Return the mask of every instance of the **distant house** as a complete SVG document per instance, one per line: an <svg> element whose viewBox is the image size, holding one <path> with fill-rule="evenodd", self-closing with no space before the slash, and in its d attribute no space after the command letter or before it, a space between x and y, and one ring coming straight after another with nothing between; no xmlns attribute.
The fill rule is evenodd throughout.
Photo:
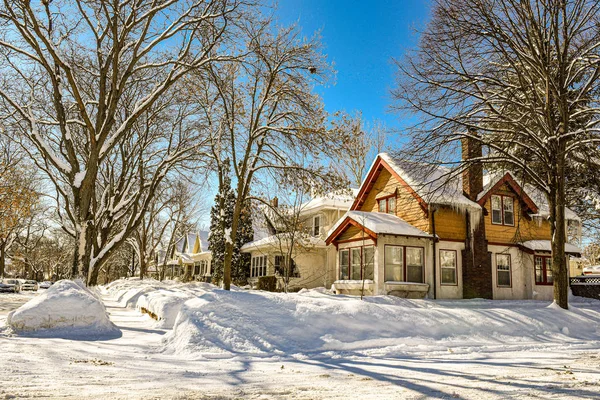
<svg viewBox="0 0 600 400"><path fill-rule="evenodd" d="M165 276L171 278L202 281L210 281L211 273L211 263L212 257L210 251L208 251L208 231L201 231L194 233L188 233L177 240L174 247L171 252L166 261L167 270ZM157 263L158 267L164 263L165 252L160 249L157 253L158 258Z"/></svg>
<svg viewBox="0 0 600 400"><path fill-rule="evenodd" d="M338 293L375 295L390 294L405 297L519 299L553 299L551 259L549 210L545 197L530 185L522 185L511 172L484 176L482 165L474 164L460 176L447 180L447 168L416 165L383 153L376 157L349 210L328 232L326 244L334 246L336 259L334 290ZM567 208L568 236L576 243L581 233L580 218ZM477 142L464 141L462 155L481 156L481 147ZM565 250L568 256L579 256L581 251L575 244L567 244Z"/></svg>
<svg viewBox="0 0 600 400"><path fill-rule="evenodd" d="M330 287L335 279L336 257L335 249L325 243L326 233L351 206L356 190L349 194L330 194L314 198L300 206L297 211L300 223L300 232L295 233L292 240L290 232L286 232L284 227L277 223L277 219L268 213L264 223L269 227L270 233L259 238L255 235L256 240L241 247L241 252L251 254L251 266L249 283L255 287L260 276L277 276L279 287L283 286L284 265L290 265L290 289L324 287ZM292 260L287 260L290 245L293 240L294 244L292 251Z"/></svg>

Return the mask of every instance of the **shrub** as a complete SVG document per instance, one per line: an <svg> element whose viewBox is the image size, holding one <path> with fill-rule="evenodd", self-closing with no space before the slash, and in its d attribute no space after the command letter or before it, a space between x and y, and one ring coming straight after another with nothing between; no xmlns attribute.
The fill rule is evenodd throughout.
<svg viewBox="0 0 600 400"><path fill-rule="evenodd" d="M258 289L271 292L275 292L277 289L277 278L274 276L264 276L258 278Z"/></svg>

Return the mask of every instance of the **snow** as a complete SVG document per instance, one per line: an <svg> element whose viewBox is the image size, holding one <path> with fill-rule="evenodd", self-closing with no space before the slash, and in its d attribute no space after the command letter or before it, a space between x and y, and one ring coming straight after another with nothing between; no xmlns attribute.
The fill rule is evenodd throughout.
<svg viewBox="0 0 600 400"><path fill-rule="evenodd" d="M358 189L352 188L349 193L339 192L334 192L326 194L325 195L316 197L302 204L300 208L302 214L324 209L333 209L348 210L352 205L356 196L358 195Z"/></svg>
<svg viewBox="0 0 600 400"><path fill-rule="evenodd" d="M268 236L264 238L244 244L240 250L243 252L249 252L255 250L266 248L283 247L287 247L290 239L289 234L281 233L280 234ZM294 239L298 245L304 247L327 247L325 241L319 238L310 236L306 236L296 233L297 237Z"/></svg>
<svg viewBox="0 0 600 400"><path fill-rule="evenodd" d="M86 175L86 171L85 169L81 171L76 173L74 177L73 186L77 188L81 187L81 184Z"/></svg>
<svg viewBox="0 0 600 400"><path fill-rule="evenodd" d="M530 250L537 251L545 251L550 252L552 248L551 247L551 240L529 240L521 243L522 246ZM582 250L578 248L578 247L574 245L569 243L565 243L565 252L573 254L573 253L577 254L581 254Z"/></svg>
<svg viewBox="0 0 600 400"><path fill-rule="evenodd" d="M44 292L26 303L8 315L7 324L16 334L32 334L47 335L60 337L65 336L90 336L119 335L119 331L109 319L102 301L80 281L61 280L57 282Z"/></svg>
<svg viewBox="0 0 600 400"><path fill-rule="evenodd" d="M453 176L453 171L446 167L435 164L424 164L402 159L387 153L380 153L378 156L382 158L419 196L429 204L449 205L453 207L471 211L477 213L481 211L481 207L476 203L468 199L463 193L462 176Z"/></svg>
<svg viewBox="0 0 600 400"><path fill-rule="evenodd" d="M224 237L227 244L233 245L233 241L231 237L232 229L230 228L225 228L224 233Z"/></svg>
<svg viewBox="0 0 600 400"><path fill-rule="evenodd" d="M164 350L168 353L202 357L232 357L236 355L270 356L295 354L309 357L326 352L358 352L367 354L374 351L410 353L414 351L422 351L424 347L435 349L465 346L516 345L535 344L541 341L566 342L573 340L600 340L598 328L599 314L589 315L576 309L572 311L557 310L545 302L521 301L435 301L402 299L389 296L370 297L363 300L350 296L338 296L315 292L287 294L260 292L230 292L214 290L183 304L172 331L164 339ZM564 327L571 328L569 336L565 334Z"/></svg>
<svg viewBox="0 0 600 400"><path fill-rule="evenodd" d="M356 211L348 211L329 231L327 234L328 237L348 218L356 222L374 233L427 238L432 238L433 236L417 228L395 215L385 213Z"/></svg>
<svg viewBox="0 0 600 400"><path fill-rule="evenodd" d="M184 284L131 279L118 281L103 288L103 299L112 320L122 331L122 336L108 340L37 338L14 336L4 327L5 319L0 308L0 346L3 356L0 365L0 398L26 398L30 397L108 399L179 398L324 399L459 398L468 399L599 398L600 301L572 297L572 311L549 308L550 302L469 300L443 301L401 299L388 296L371 297L363 301L353 296L332 296L324 288L289 295L254 291L227 292L206 284ZM192 295L180 312L174 330L156 327L156 321L136 310L134 305L124 308L124 297L143 290L168 290Z"/></svg>

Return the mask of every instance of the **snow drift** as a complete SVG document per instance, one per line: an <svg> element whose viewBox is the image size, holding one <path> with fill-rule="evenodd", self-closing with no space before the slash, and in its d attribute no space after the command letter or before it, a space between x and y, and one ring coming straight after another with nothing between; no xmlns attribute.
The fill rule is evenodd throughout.
<svg viewBox="0 0 600 400"><path fill-rule="evenodd" d="M131 279L122 279L111 283L104 288L105 292L112 297L123 306L131 308L135 308L141 311L153 314L158 320L154 327L161 328L172 328L181 307L186 301L204 294L208 291L217 288L213 285L208 283L195 282L186 284L173 281L159 281L151 279L146 279L142 280L129 278Z"/></svg>
<svg viewBox="0 0 600 400"><path fill-rule="evenodd" d="M57 282L44 292L8 315L7 324L15 333L57 336L81 336L92 337L120 335L120 330L110 321L102 301L80 281L61 280Z"/></svg>
<svg viewBox="0 0 600 400"><path fill-rule="evenodd" d="M261 292L231 292L213 290L183 304L171 332L166 335L163 343L165 352L210 357L229 357L238 354L269 356L331 352L394 354L412 352L446 351L450 348L480 346L535 346L541 343L563 345L571 341L600 340L600 302L596 302L584 310L557 310L540 301L492 301L480 300L446 301L411 300L386 296L370 297L362 301L355 297L331 295L311 290L296 294L281 294Z"/></svg>

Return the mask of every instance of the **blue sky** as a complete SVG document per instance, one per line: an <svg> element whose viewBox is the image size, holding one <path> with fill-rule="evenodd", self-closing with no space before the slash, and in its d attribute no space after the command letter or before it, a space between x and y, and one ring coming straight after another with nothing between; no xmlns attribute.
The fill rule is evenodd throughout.
<svg viewBox="0 0 600 400"><path fill-rule="evenodd" d="M366 121L381 120L392 128L404 128L407 124L403 117L388 112L390 104L389 90L394 84L395 71L391 61L392 57L401 57L406 49L415 46L417 39L415 28L423 27L429 16L429 0L385 0L371 1L345 0L281 0L276 14L283 25L298 22L305 36L311 36L315 31L320 30L326 53L330 61L334 62L337 73L335 85L319 89L328 111L344 110L348 112L361 110Z"/></svg>

